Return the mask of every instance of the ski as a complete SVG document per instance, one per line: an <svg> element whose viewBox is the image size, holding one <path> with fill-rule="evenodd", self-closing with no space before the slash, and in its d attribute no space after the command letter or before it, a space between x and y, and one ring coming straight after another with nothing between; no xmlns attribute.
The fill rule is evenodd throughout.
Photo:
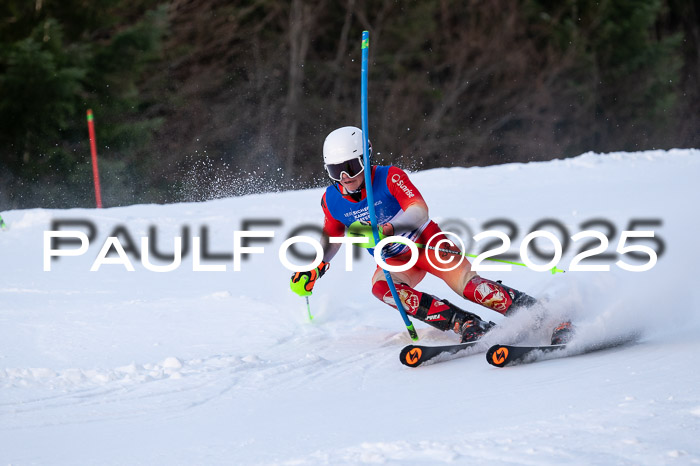
<svg viewBox="0 0 700 466"><path fill-rule="evenodd" d="M567 357L585 354L597 351L609 349L634 343L641 337L641 332L633 331L631 333L602 341L588 344L580 342L573 341L566 344L531 346L503 345L495 345L488 349L486 356L487 362L492 365L498 367L502 367L511 365L535 362L541 359L549 359L557 357ZM568 351L562 351L568 348Z"/></svg>
<svg viewBox="0 0 700 466"><path fill-rule="evenodd" d="M448 345L436 346L409 345L403 348L400 354L400 359L401 363L409 367L417 367L441 355L454 355L474 346L480 342L476 341L474 342ZM464 353L465 356L472 353Z"/></svg>
<svg viewBox="0 0 700 466"><path fill-rule="evenodd" d="M562 350L567 347L564 343L559 345L522 346L506 345L494 345L487 351L486 356L487 362L492 365L498 367L502 367L516 363L524 362L530 356L534 356L537 352L544 353L548 353Z"/></svg>

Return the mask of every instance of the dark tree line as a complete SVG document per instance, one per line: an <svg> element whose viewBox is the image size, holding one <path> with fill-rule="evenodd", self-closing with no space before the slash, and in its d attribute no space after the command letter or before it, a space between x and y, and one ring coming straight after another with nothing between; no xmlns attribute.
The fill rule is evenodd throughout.
<svg viewBox="0 0 700 466"><path fill-rule="evenodd" d="M85 110L94 109L104 201L107 206L143 202L169 202L313 186L324 181L321 153L324 136L339 125L360 124L360 31L370 30L369 118L376 161L417 169L445 166L470 166L569 157L585 152L700 146L700 12L692 0L434 0L412 1L382 0L248 0L96 1L6 0L0 8L0 209L28 207L68 207L93 205Z"/></svg>

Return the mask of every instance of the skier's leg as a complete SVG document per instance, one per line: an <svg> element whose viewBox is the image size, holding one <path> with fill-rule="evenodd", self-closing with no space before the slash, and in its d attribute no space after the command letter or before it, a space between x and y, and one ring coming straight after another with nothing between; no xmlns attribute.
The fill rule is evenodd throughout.
<svg viewBox="0 0 700 466"><path fill-rule="evenodd" d="M529 308L538 303L536 299L522 292L504 285L500 281L494 282L476 275L464 287L464 296L469 300L490 308L506 316L510 316L523 309ZM551 337L551 344L561 344L566 343L572 339L575 329L570 321L565 321L555 328ZM543 317L539 312L532 313L533 327L539 327L543 322Z"/></svg>
<svg viewBox="0 0 700 466"><path fill-rule="evenodd" d="M492 327L493 323L483 321L478 315L467 312L447 301L426 293L415 290L411 285L417 285L425 275L425 271L417 268L413 268L406 272L391 273L398 295L407 314L436 328L443 331L452 329L456 333L461 335L461 342L472 341L478 339ZM374 274L372 292L379 299L395 308L396 306L382 269L378 268Z"/></svg>
<svg viewBox="0 0 700 466"><path fill-rule="evenodd" d="M457 253L458 249L453 245L443 244L439 247L442 251L428 250L420 255L416 266L421 268L445 281L454 291L469 300L507 316L510 316L522 309L528 308L537 303L536 299L518 290L505 285L499 281L495 282L477 275L471 268L470 263L462 256L443 251L449 249ZM555 328L551 337L552 344L560 344L570 341L574 333L574 328L570 321L566 321ZM431 225L426 230L429 235L423 241L428 241L432 237L436 239L429 242L436 244L447 236L440 235L439 227ZM468 321L462 327L461 332L463 340L467 339L472 323ZM450 255L455 258L454 263L443 265ZM537 326L541 324L541 317L535 316ZM429 261L427 255L431 255Z"/></svg>
<svg viewBox="0 0 700 466"><path fill-rule="evenodd" d="M450 241L448 236L441 232L437 224L432 223L426 228L419 241L429 242L428 246L436 245L441 251L426 249L421 250L417 266L442 279L456 293L473 302L505 315L510 315L519 309L532 306L537 301L524 293L508 286L481 277L471 269L471 265L465 257L459 254L459 248Z"/></svg>

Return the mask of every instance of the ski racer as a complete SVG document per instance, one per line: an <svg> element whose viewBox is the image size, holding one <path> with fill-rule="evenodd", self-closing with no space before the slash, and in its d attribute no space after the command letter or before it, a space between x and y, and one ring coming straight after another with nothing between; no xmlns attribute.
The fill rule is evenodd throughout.
<svg viewBox="0 0 700 466"><path fill-rule="evenodd" d="M532 306L537 301L525 293L505 285L482 277L472 270L469 262L464 257L457 267L446 263L451 257L458 261L460 251L429 217L428 207L419 191L403 170L393 166L370 166L377 222L381 238L395 235L407 238L421 246L416 264L404 272L390 272L400 299L407 314L442 331L452 330L459 335L462 343L478 340L495 325L447 301L415 289L428 272L441 279L456 293L463 298L507 316L520 309ZM364 172L362 131L357 127L347 126L335 130L326 137L323 147L324 165L333 184L327 188L321 200L324 222L321 244L324 253L321 264L314 269L293 274L290 285L292 290L300 296L310 296L316 283L329 269L331 260L342 245L328 241L330 237L349 236L366 236L369 240L369 253L373 254L374 240L369 219ZM406 264L412 256L408 246L402 243L392 243L382 249L382 257L387 264L395 266ZM396 306L383 270L377 266L371 281L373 295L396 309ZM552 343L563 342L568 336L571 327L566 323L556 329L552 337Z"/></svg>

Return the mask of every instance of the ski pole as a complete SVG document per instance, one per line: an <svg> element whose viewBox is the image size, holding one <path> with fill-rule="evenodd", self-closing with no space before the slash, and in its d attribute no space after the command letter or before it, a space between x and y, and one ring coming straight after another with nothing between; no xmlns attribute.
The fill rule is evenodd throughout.
<svg viewBox="0 0 700 466"><path fill-rule="evenodd" d="M434 247L416 243L417 247L429 250L435 250L433 251L443 252L455 255L460 255L475 258L479 255L473 254L463 253L459 251L455 251L447 249ZM527 267L527 264L521 263L487 257L486 260L514 265L522 266ZM558 268L555 266L550 270L553 275L558 272L565 273L565 271Z"/></svg>
<svg viewBox="0 0 700 466"><path fill-rule="evenodd" d="M365 183L367 195L368 210L370 215L370 220L375 244L379 243L379 238L372 185L371 172L371 168L369 156L368 133L368 109L367 105L368 67L369 39L369 31L363 31L361 47L362 54L361 97L363 152ZM390 274L387 270L383 270L397 308L401 315L411 338L414 342L418 340L418 335L412 323L408 318L398 294L392 278Z"/></svg>
<svg viewBox="0 0 700 466"><path fill-rule="evenodd" d="M312 321L313 319L313 317L311 313L310 308L309 297L307 296L305 297L306 301L307 309L309 320Z"/></svg>

